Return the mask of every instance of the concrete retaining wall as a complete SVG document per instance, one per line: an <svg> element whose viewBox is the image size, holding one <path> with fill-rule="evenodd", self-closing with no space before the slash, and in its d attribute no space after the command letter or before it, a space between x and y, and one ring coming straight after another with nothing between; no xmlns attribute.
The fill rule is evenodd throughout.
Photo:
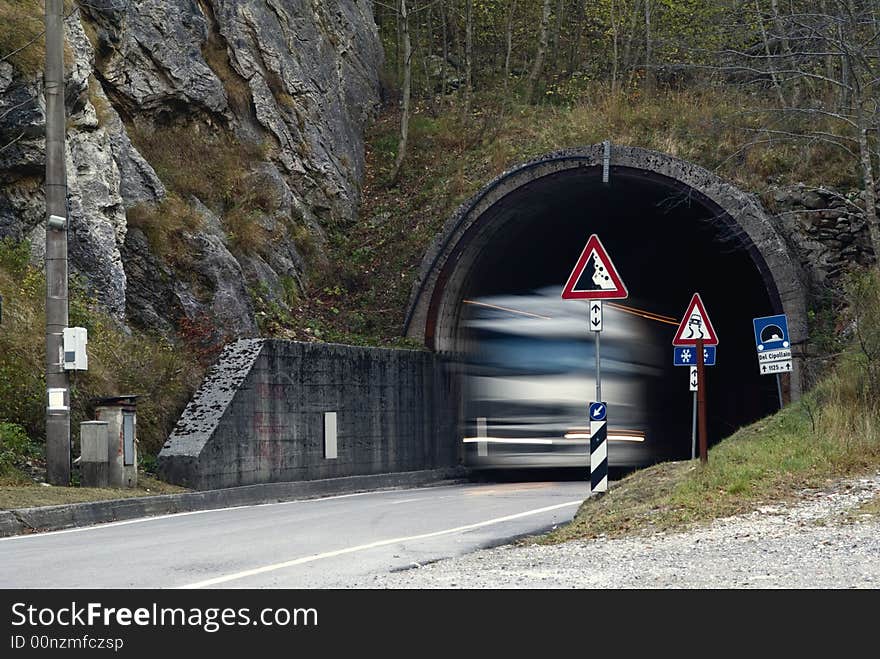
<svg viewBox="0 0 880 659"><path fill-rule="evenodd" d="M457 462L455 397L452 390L453 381L443 364L430 352L368 348L259 339L239 341L228 346L183 414L159 455L159 473L166 481L201 490L254 484L433 469L451 466ZM337 459L324 458L324 413L337 412Z"/></svg>

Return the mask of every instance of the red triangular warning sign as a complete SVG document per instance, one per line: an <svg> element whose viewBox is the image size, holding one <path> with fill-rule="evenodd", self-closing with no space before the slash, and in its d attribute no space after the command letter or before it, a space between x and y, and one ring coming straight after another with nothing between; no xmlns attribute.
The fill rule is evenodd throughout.
<svg viewBox="0 0 880 659"><path fill-rule="evenodd" d="M698 340L702 338L704 346L713 346L718 344L718 337L716 333L699 294L695 293L692 298L687 310L676 332L672 343L676 346L696 345Z"/></svg>
<svg viewBox="0 0 880 659"><path fill-rule="evenodd" d="M622 299L628 297L628 292L614 265L597 235L593 234L589 239L566 283L562 292L562 299Z"/></svg>

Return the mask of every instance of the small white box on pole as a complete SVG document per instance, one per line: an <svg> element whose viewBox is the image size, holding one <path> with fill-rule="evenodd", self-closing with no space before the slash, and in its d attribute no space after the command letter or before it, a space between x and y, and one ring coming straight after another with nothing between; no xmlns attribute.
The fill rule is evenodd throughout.
<svg viewBox="0 0 880 659"><path fill-rule="evenodd" d="M63 366L65 370L88 370L87 343L87 332L86 328L76 327L69 327L64 329L63 334Z"/></svg>

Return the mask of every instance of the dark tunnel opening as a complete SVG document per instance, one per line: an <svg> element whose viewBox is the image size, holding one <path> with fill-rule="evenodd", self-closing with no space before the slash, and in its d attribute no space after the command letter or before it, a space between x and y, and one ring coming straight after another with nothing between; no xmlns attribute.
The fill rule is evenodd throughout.
<svg viewBox="0 0 880 659"><path fill-rule="evenodd" d="M710 446L733 433L736 429L779 409L776 378L758 374L751 318L782 312L778 294L760 255L736 223L714 203L680 182L647 171L613 167L609 183L602 183L600 166L564 170L527 183L506 195L483 214L479 225L497 227L474 262L463 288L463 300L480 300L496 296L526 295L539 290L555 290L557 298L590 234L598 234L629 290L629 299L616 301L624 305L679 319L684 313L694 291L700 293L719 337L716 366L706 368L707 408ZM655 323L646 339L665 355L660 376L649 379L646 416L661 447L655 459L690 458L692 395L688 388L689 368L672 366L673 325ZM583 365L593 373L592 336L583 317ZM593 391L584 389L584 419ZM470 342L480 339L464 328L462 335Z"/></svg>

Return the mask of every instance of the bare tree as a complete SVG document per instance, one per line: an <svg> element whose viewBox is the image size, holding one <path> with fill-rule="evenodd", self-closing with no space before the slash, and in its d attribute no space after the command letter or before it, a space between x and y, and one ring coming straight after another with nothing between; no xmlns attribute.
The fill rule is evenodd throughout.
<svg viewBox="0 0 880 659"><path fill-rule="evenodd" d="M466 26L465 43L465 115L469 114L473 89L473 0L466 0L466 11L465 22Z"/></svg>
<svg viewBox="0 0 880 659"><path fill-rule="evenodd" d="M787 14L780 13L776 0L772 0L770 17L764 17L756 1L756 21L761 41L760 45L746 50L731 48L726 50L721 69L749 74L754 81L767 80L774 88L781 106L766 111L767 119L757 131L760 137L751 143L797 140L828 144L851 156L861 178L865 202L863 210L873 251L880 270L880 226L878 222L876 189L878 149L878 94L880 59L877 41L880 37L874 0L830 0L816 5L806 0L801 3L791 2ZM821 92L825 89L838 89L836 104ZM780 121L784 115L791 121Z"/></svg>
<svg viewBox="0 0 880 659"><path fill-rule="evenodd" d="M402 105L400 127L400 134L394 170L391 179L392 186L397 183L406 154L408 139L408 132L411 109L412 73L412 48L409 27L409 15L406 0L399 0L399 21L401 34L403 61Z"/></svg>
<svg viewBox="0 0 880 659"><path fill-rule="evenodd" d="M552 68L556 68L558 64L560 47L561 35L565 5L564 0L558 0L555 15L555 23L552 38L552 45L551 49L552 53Z"/></svg>
<svg viewBox="0 0 880 659"><path fill-rule="evenodd" d="M644 5L645 33L645 63L644 67L645 71L644 90L649 93L654 91L655 72L653 68L652 55L651 20L651 0L645 0Z"/></svg>
<svg viewBox="0 0 880 659"><path fill-rule="evenodd" d="M506 93L510 75L510 63L512 51L514 18L517 5L517 0L510 0L508 8L506 27L506 45L504 71L504 87Z"/></svg>
<svg viewBox="0 0 880 659"><path fill-rule="evenodd" d="M615 0L611 0L610 7L610 19L612 30L612 61L611 84L611 92L614 97L618 92L618 76L619 70L618 43L619 35L617 13L617 9Z"/></svg>
<svg viewBox="0 0 880 659"><path fill-rule="evenodd" d="M542 15L539 33L539 42L532 68L528 80L528 98L529 102L534 102L537 87L537 83L543 71L548 44L548 35L551 10L551 0L543 0Z"/></svg>

